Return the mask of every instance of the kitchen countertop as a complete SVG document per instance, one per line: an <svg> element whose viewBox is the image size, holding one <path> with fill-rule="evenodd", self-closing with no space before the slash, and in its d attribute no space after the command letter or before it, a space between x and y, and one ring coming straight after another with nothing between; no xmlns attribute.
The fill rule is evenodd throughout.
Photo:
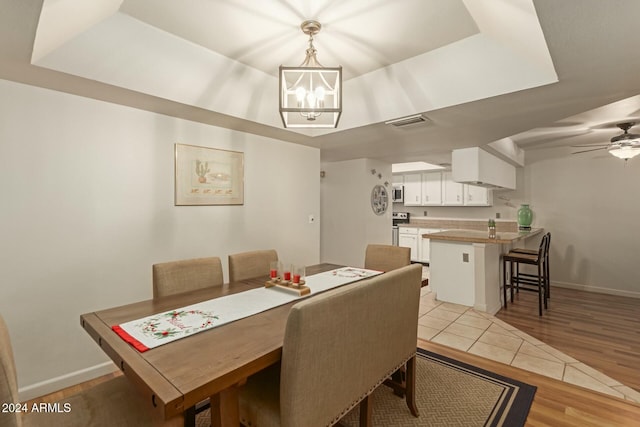
<svg viewBox="0 0 640 427"><path fill-rule="evenodd" d="M497 232L495 240L488 238L488 232L484 231L457 229L433 233L423 234L422 237L433 240L452 241L456 242L475 243L511 244L526 238L534 236L542 232L543 228L534 228L530 231L508 232Z"/></svg>
<svg viewBox="0 0 640 427"><path fill-rule="evenodd" d="M416 229L421 228L447 230L474 230L483 232L483 231L487 230L487 219L456 219L434 218L426 217L422 219L417 217L412 217L410 224L399 224L399 227L404 227ZM517 220L501 220L495 220L498 233L507 232L518 232Z"/></svg>

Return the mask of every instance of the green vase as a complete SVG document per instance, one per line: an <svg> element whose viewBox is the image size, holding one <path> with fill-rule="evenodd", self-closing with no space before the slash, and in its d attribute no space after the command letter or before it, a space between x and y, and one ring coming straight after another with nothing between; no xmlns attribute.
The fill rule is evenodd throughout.
<svg viewBox="0 0 640 427"><path fill-rule="evenodd" d="M518 223L519 229L530 229L532 221L533 214L528 204L522 204L517 213L518 217L517 221Z"/></svg>

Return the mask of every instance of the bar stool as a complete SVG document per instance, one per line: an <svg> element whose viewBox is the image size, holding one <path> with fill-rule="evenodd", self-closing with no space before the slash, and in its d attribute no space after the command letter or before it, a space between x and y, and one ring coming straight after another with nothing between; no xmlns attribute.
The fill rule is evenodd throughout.
<svg viewBox="0 0 640 427"><path fill-rule="evenodd" d="M546 235L547 239L544 256L544 271L546 280L545 285L546 295L547 299L550 299L550 277L549 256L551 237L551 233L547 231ZM522 253L534 255L538 254L538 250L533 249L519 248L513 248L510 252L518 253ZM535 275L524 275L530 277Z"/></svg>
<svg viewBox="0 0 640 427"><path fill-rule="evenodd" d="M548 288L545 264L545 252L549 239L546 233L542 239L538 250L535 254L512 252L503 255L503 293L505 308L507 307L507 288L510 288L511 300L513 304L514 287L519 291L521 289L538 293L539 316L542 316L542 307L544 302L544 308L548 309L547 286ZM531 265L537 266L537 275L520 273L520 264ZM509 275L507 275L507 262L510 266ZM514 262L517 266L514 272Z"/></svg>

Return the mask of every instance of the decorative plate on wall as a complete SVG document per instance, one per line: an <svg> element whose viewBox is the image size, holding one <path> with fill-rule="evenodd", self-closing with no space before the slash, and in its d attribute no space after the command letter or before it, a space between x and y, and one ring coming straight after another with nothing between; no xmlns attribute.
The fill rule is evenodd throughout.
<svg viewBox="0 0 640 427"><path fill-rule="evenodd" d="M388 207L388 199L389 201L388 193L386 189L383 185L375 185L372 190L371 195L371 205L373 212L377 215L383 215L387 211Z"/></svg>

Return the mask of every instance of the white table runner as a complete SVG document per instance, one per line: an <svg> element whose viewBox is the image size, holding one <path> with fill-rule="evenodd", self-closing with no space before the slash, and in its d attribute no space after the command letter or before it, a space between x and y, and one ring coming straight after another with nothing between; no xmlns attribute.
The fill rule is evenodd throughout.
<svg viewBox="0 0 640 427"><path fill-rule="evenodd" d="M113 326L113 330L126 341L142 352L205 330L232 322L296 300L301 299L356 281L382 273L379 271L348 267L344 267L306 277L306 286L310 287L311 293L302 297L276 287L268 288L259 288L206 301Z"/></svg>

